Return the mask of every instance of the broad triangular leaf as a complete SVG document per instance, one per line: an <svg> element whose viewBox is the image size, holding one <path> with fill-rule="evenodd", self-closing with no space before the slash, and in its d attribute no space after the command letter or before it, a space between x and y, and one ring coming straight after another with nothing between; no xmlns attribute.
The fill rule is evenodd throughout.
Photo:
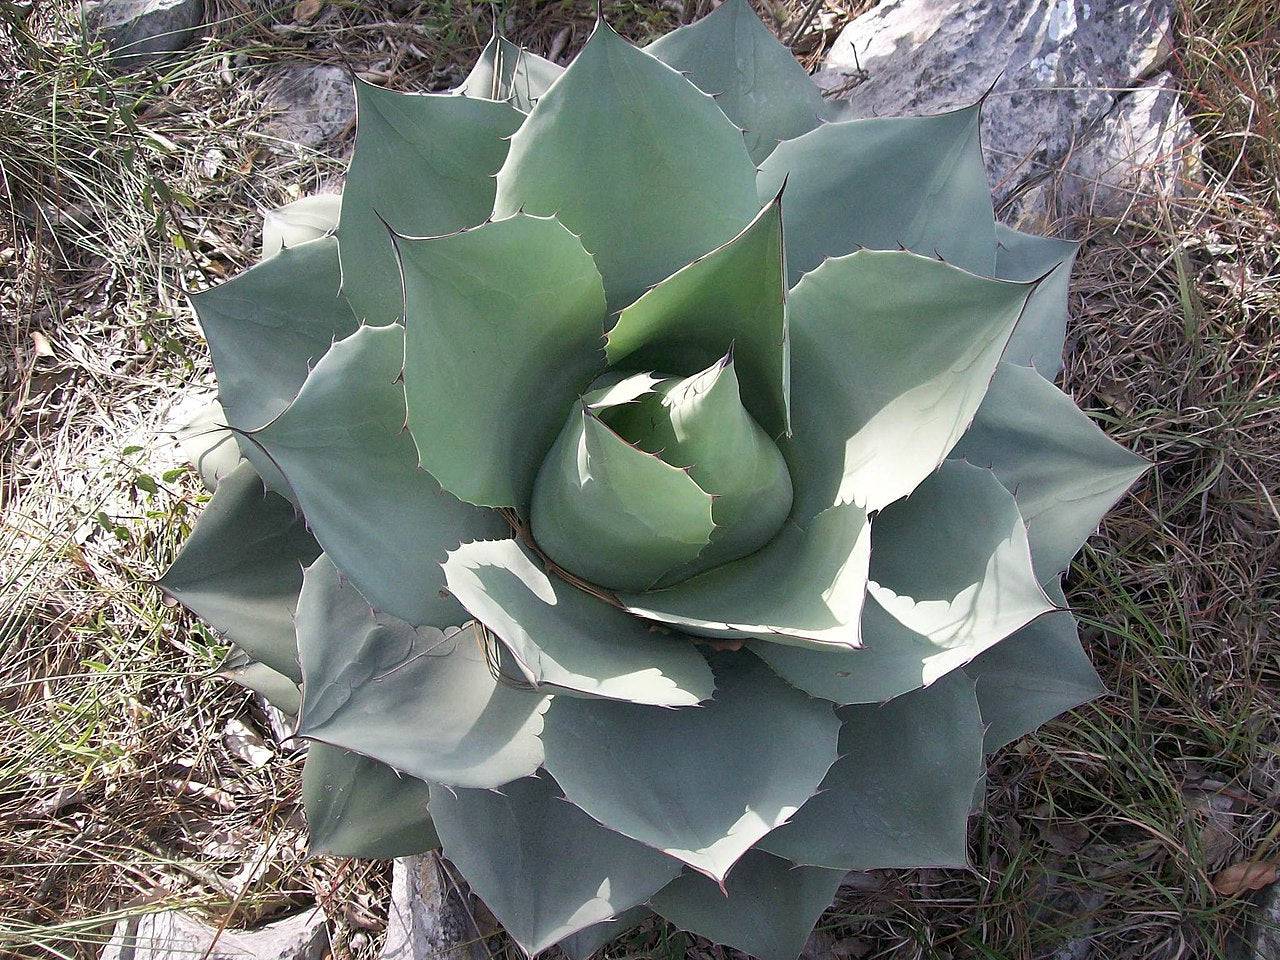
<svg viewBox="0 0 1280 960"><path fill-rule="evenodd" d="M304 700L298 736L327 743L382 761L394 769L431 782L468 787L495 787L535 772L544 755L538 738L549 698L499 683L477 627L446 632L430 627L416 627L374 610L341 576L327 556L321 556L307 569L297 615L298 640L304 679Z"/></svg>
<svg viewBox="0 0 1280 960"><path fill-rule="evenodd" d="M257 693L273 706L293 718L298 713L301 695L298 684L287 676L250 657L244 650L232 644L230 651L217 672L217 676L229 680Z"/></svg>
<svg viewBox="0 0 1280 960"><path fill-rule="evenodd" d="M602 947L634 929L655 915L648 907L642 906L630 909L611 919L592 925L560 941L558 947L572 960L588 960L598 952Z"/></svg>
<svg viewBox="0 0 1280 960"><path fill-rule="evenodd" d="M618 310L634 301L645 289L739 232L757 212L753 165L739 132L708 97L669 67L623 40L601 20L586 45L559 80L541 98L511 141L510 154L498 175L494 215L502 218L518 211L557 216L597 259L611 309Z"/></svg>
<svg viewBox="0 0 1280 960"><path fill-rule="evenodd" d="M1052 382L1062 370L1067 318L1069 280L1075 256L1080 246L1076 242L1022 233L1002 224L996 223L996 258L994 275L1006 280L1029 281L1043 278L1032 295L1004 354L1004 361L1024 366L1033 366L1039 374Z"/></svg>
<svg viewBox="0 0 1280 960"><path fill-rule="evenodd" d="M563 72L564 68L508 40L499 34L496 30L467 77L457 90L463 96L508 102L518 110L527 113L548 88Z"/></svg>
<svg viewBox="0 0 1280 960"><path fill-rule="evenodd" d="M726 116L744 130L747 147L753 162L761 163L781 141L800 136L818 126L825 105L819 90L785 46L779 42L757 16L747 0L727 0L699 22L679 28L647 46L646 51L687 76L701 89L714 97Z"/></svg>
<svg viewBox="0 0 1280 960"><path fill-rule="evenodd" d="M793 284L828 258L847 255L858 249L892 250L900 247L984 275L991 275L996 257L993 210L979 139L979 105L936 116L867 119L827 124L779 146L762 164L758 180L760 202L775 195L786 181L787 202L784 216L790 277Z"/></svg>
<svg viewBox="0 0 1280 960"><path fill-rule="evenodd" d="M472 504L513 507L526 512L536 472L577 397L603 368L604 292L594 263L576 238L556 220L519 215L439 238L398 240L407 309L405 376L408 420L423 466L452 494Z"/></svg>
<svg viewBox="0 0 1280 960"><path fill-rule="evenodd" d="M562 939L640 904L680 873L679 862L605 828L563 797L552 778L545 775L511 782L499 791L432 789L432 809L444 843L444 851L522 949L532 956Z"/></svg>
<svg viewBox="0 0 1280 960"><path fill-rule="evenodd" d="M419 467L413 440L403 428L406 414L403 389L397 382L403 366L403 329L397 325L363 328L333 346L312 372L293 404L277 419L252 435L282 470L318 541L367 599L379 609L414 624L450 625L462 622L466 612L452 599L440 594L444 578L439 566L452 548L465 539L502 536L510 530L495 512L473 507L442 491L434 479Z"/></svg>
<svg viewBox="0 0 1280 960"><path fill-rule="evenodd" d="M646 624L597 597L552 576L515 540L466 543L451 552L444 568L448 590L506 646L525 680L553 692L575 692L583 695L668 707L691 706L710 698L714 684L710 668L690 638L655 632Z"/></svg>
<svg viewBox="0 0 1280 960"><path fill-rule="evenodd" d="M266 212L263 219L261 258L265 260L281 251L324 236L335 228L338 221L342 195L333 193L306 196Z"/></svg>
<svg viewBox="0 0 1280 960"><path fill-rule="evenodd" d="M226 415L218 401L212 401L199 409L194 415L184 419L173 427L173 436L179 452L195 469L206 489L213 493L221 481L238 467L243 459L236 437L228 428Z"/></svg>
<svg viewBox="0 0 1280 960"><path fill-rule="evenodd" d="M717 683L715 698L705 706L671 710L603 701L556 698L544 725L545 764L570 800L606 826L675 857L719 882L756 840L787 819L809 798L836 758L837 721L831 704L805 696L773 675L763 663L747 652L717 655L713 661Z"/></svg>

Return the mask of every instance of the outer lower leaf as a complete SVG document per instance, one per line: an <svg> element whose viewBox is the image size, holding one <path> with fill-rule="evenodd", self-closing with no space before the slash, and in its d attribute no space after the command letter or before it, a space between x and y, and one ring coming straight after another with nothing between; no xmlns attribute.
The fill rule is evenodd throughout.
<svg viewBox="0 0 1280 960"><path fill-rule="evenodd" d="M219 669L218 676L236 683L261 695L268 703L290 716L296 716L300 706L300 691L296 682L285 675L252 658L243 650L233 645L230 652Z"/></svg>
<svg viewBox="0 0 1280 960"><path fill-rule="evenodd" d="M227 419L221 405L216 400L201 408L194 416L175 426L174 435L180 453L197 471L205 488L211 492L215 491L220 481L236 469L243 459L234 434L226 427Z"/></svg>
<svg viewBox="0 0 1280 960"><path fill-rule="evenodd" d="M313 363L325 355L334 339L348 336L357 326L347 302L339 294L340 275L336 239L322 238L285 250L233 279L190 297L209 345L219 387L219 397L229 425L244 430L255 429L279 414L296 395ZM240 448L271 488L285 494L287 489L271 461L254 444L245 442Z"/></svg>
<svg viewBox="0 0 1280 960"><path fill-rule="evenodd" d="M979 104L953 112L931 117L876 118L826 124L777 148L762 164L757 184L761 201L776 194L785 180L788 186L784 218L791 283L829 258L846 255L862 247L878 250L907 249L925 256L936 256L972 272L990 276L995 264L995 237L993 211L979 139Z"/></svg>
<svg viewBox="0 0 1280 960"><path fill-rule="evenodd" d="M964 651L955 667L1056 606L1042 589L1033 570L1026 530L1014 499L989 470L949 460L908 498L882 511L872 524L871 595L897 620L926 637L934 646Z"/></svg>
<svg viewBox="0 0 1280 960"><path fill-rule="evenodd" d="M1033 294L1004 354L1006 362L1035 367L1037 372L1051 382L1062 371L1067 319L1069 279L1079 243L1023 233L997 222L995 276L1008 280L1029 281L1044 278Z"/></svg>
<svg viewBox="0 0 1280 960"><path fill-rule="evenodd" d="M801 526L790 521L767 546L756 553L668 588L619 596L629 612L710 636L738 637L751 636L775 642L823 648L853 648L860 645L859 621L866 589L870 540L866 515L855 505L845 504L831 508Z"/></svg>
<svg viewBox="0 0 1280 960"><path fill-rule="evenodd" d="M459 603L440 593L444 581L440 566L450 549L466 538L503 536L509 529L496 513L467 505L441 490L431 476L419 468L413 440L405 430L405 397L397 381L403 365L403 331L397 324L380 328L365 327L332 347L311 374L292 405L275 420L251 436L283 471L318 541L367 599L381 610L414 624L457 624L466 616Z"/></svg>
<svg viewBox="0 0 1280 960"><path fill-rule="evenodd" d="M789 818L810 796L835 759L838 724L829 704L802 694L775 677L755 656L742 652L718 655L713 661L717 680L716 698L707 706L672 711L621 703L556 698L543 731L546 765L571 800L602 824L678 859L719 882L738 859L764 834Z"/></svg>
<svg viewBox="0 0 1280 960"><path fill-rule="evenodd" d="M1081 645L1075 620L1070 612L1064 611L1041 617L983 654L966 666L965 671L976 683L979 705L986 730L983 751L990 753L1031 732L1058 715L1102 695L1106 690ZM1061 607L1067 606L1060 587L1055 581L1047 589Z"/></svg>
<svg viewBox="0 0 1280 960"><path fill-rule="evenodd" d="M520 215L439 238L398 240L408 314L405 367L408 421L424 467L452 494L470 503L526 509L538 467L564 422L565 414L604 365L601 341L605 312L604 292L594 263L575 236L556 220Z"/></svg>
<svg viewBox="0 0 1280 960"><path fill-rule="evenodd" d="M1042 581L1055 576L1065 569L1106 513L1151 464L1108 438L1066 395L1029 368L1002 363L970 428L953 452L953 456L990 469L1015 498L1026 525L1036 572Z"/></svg>
<svg viewBox="0 0 1280 960"><path fill-rule="evenodd" d="M572 960L587 960L604 946L639 926L643 922L653 916L653 912L646 907L642 906L625 911L614 918L590 926L561 941L557 946Z"/></svg>
<svg viewBox="0 0 1280 960"><path fill-rule="evenodd" d="M464 787L496 787L536 771L544 754L538 737L549 698L498 683L475 626L447 633L431 627L415 627L375 610L342 579L328 556L321 556L307 569L297 615L298 642L303 667L305 696L298 736L327 743L382 761L392 768L429 781Z"/></svg>
<svg viewBox="0 0 1280 960"><path fill-rule="evenodd" d="M656 633L648 625L600 599L546 574L541 565L515 540L466 543L450 553L444 567L448 590L506 646L526 680L538 686L604 698L668 707L691 706L710 698L714 684L710 668L689 638Z"/></svg>
<svg viewBox="0 0 1280 960"><path fill-rule="evenodd" d="M789 430L789 357L786 311L786 271L783 248L780 194L736 237L663 280L622 312L608 336L606 351L611 366L625 362L628 367L673 372L690 372L708 367L732 348L748 411L774 437Z"/></svg>
<svg viewBox="0 0 1280 960"><path fill-rule="evenodd" d="M383 763L319 741L309 745L303 769L302 795L309 836L308 851L313 854L380 859L412 855L439 848L440 842L428 811L429 787L424 781L398 773Z"/></svg>
<svg viewBox="0 0 1280 960"><path fill-rule="evenodd" d="M696 24L678 28L648 46L646 51L681 72L706 93L711 94L729 119L744 129L747 147L753 162L761 163L781 141L800 136L818 126L825 105L818 89L787 48L779 42L757 16L747 0L728 0Z"/></svg>
<svg viewBox="0 0 1280 960"><path fill-rule="evenodd" d="M530 517L532 532L539 546L551 560L574 575L610 589L641 590L655 583L666 573L694 560L708 543L713 527L711 497L684 471L631 445L603 423L588 404L578 403L547 456L535 482Z"/></svg>
<svg viewBox="0 0 1280 960"><path fill-rule="evenodd" d="M677 73L620 38L601 20L581 53L541 99L513 138L507 159L498 175L494 213L498 218L518 211L557 216L597 259L611 309L618 310L634 301L645 289L737 233L757 212L753 166L740 134L710 99Z"/></svg>
<svg viewBox="0 0 1280 960"><path fill-rule="evenodd" d="M700 373L684 379L672 379L659 384L655 393L617 409L609 423L626 439L670 464L686 469L698 486L713 498L712 518L715 525L707 546L692 563L674 570L663 579L669 584L760 550L779 532L792 507L792 483L781 451L746 410L740 390L732 353Z"/></svg>
<svg viewBox="0 0 1280 960"><path fill-rule="evenodd" d="M939 262L908 253L863 251L827 262L806 277L791 292L793 436L784 446L795 487L794 517L807 518L835 503L853 501L874 512L910 492L940 464L965 430L978 407L1031 290L1031 285L984 279Z"/></svg>
<svg viewBox="0 0 1280 960"><path fill-rule="evenodd" d="M651 903L655 911L679 928L735 948L761 960L794 960L801 955L807 940L825 909L832 903L845 871L811 867L799 867L760 850L749 851L729 874L725 886L727 894L706 877L687 872L660 891Z"/></svg>
<svg viewBox="0 0 1280 960"><path fill-rule="evenodd" d="M293 247L324 236L337 226L341 202L341 194L316 194L298 199L265 213L263 221L261 258L265 260L287 247Z"/></svg>
<svg viewBox="0 0 1280 960"><path fill-rule="evenodd" d="M562 67L502 37L496 30L466 79L458 90L463 96L508 102L518 110L527 113L550 86L564 72Z"/></svg>
<svg viewBox="0 0 1280 960"><path fill-rule="evenodd" d="M293 626L293 615L302 581L301 566L315 559L320 550L290 503L278 495L267 492L250 464L244 462L221 482L179 556L156 585L254 658L296 682L301 679Z"/></svg>
<svg viewBox="0 0 1280 960"><path fill-rule="evenodd" d="M982 723L972 683L962 671L954 671L931 686L885 703L841 707L840 757L815 796L790 821L761 841L761 849L801 864L845 870L931 866L966 866L966 826L975 784L983 774Z"/></svg>
<svg viewBox="0 0 1280 960"><path fill-rule="evenodd" d="M494 198L494 174L506 158L509 138L519 126L524 116L510 104L447 94L404 94L356 81L358 124L355 151L346 177L338 234L341 250L343 291L360 320L379 325L393 322L402 316L403 300L393 245L387 224L403 235L439 235L479 224L489 216Z"/></svg>
<svg viewBox="0 0 1280 960"><path fill-rule="evenodd" d="M523 950L531 956L566 937L638 905L679 874L680 863L601 826L563 797L551 778L545 775L509 783L501 792L432 789L432 807L449 857Z"/></svg>

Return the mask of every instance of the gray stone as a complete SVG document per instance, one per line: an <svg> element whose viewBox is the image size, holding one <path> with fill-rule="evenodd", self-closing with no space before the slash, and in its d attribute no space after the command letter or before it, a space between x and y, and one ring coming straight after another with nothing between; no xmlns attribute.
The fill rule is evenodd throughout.
<svg viewBox="0 0 1280 960"><path fill-rule="evenodd" d="M179 911L166 911L140 915L119 921L111 939L100 955L100 960L190 960L194 957L209 960L324 960L331 952L324 912L316 908L273 922L255 930L218 929Z"/></svg>
<svg viewBox="0 0 1280 960"><path fill-rule="evenodd" d="M1232 957L1242 960L1280 960L1280 884L1273 884L1256 893L1254 901L1254 907L1243 939L1232 944Z"/></svg>
<svg viewBox="0 0 1280 960"><path fill-rule="evenodd" d="M266 108L272 114L266 128L272 136L313 148L341 152L344 147L338 142L354 129L356 107L352 77L346 69L332 65L296 64L280 68L268 83Z"/></svg>
<svg viewBox="0 0 1280 960"><path fill-rule="evenodd" d="M385 944L379 960L490 960L484 941L476 924L457 892L451 890L443 875L438 856L433 853L394 860L391 899L389 907Z"/></svg>
<svg viewBox="0 0 1280 960"><path fill-rule="evenodd" d="M973 103L995 85L984 107L984 146L997 204L1056 170L1089 133L1107 127L1102 122L1127 94L1157 71L1169 53L1172 0L885 0L846 26L815 80L831 91L856 83L847 93L843 117L930 114ZM1120 147L1116 138L1100 152L1111 158ZM1134 124L1146 119L1140 109L1129 118Z"/></svg>
<svg viewBox="0 0 1280 960"><path fill-rule="evenodd" d="M205 8L204 0L97 0L83 5L86 21L95 35L104 41L110 53L111 64L119 69L134 69L158 62L170 54L183 49L196 39L204 22Z"/></svg>

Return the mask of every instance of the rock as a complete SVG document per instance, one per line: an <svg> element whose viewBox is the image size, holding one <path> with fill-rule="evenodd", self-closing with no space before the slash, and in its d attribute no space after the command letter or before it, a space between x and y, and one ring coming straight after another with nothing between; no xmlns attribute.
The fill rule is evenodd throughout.
<svg viewBox="0 0 1280 960"><path fill-rule="evenodd" d="M316 908L274 922L255 930L218 929L179 911L165 911L132 917L117 923L112 939L103 950L99 960L190 960L194 957L206 960L322 960L329 956L330 945L324 912Z"/></svg>
<svg viewBox="0 0 1280 960"><path fill-rule="evenodd" d="M885 0L848 24L839 36L816 80L829 90L840 90L865 72L866 78L845 94L844 118L935 113L972 103L994 87L983 111L983 138L997 206L1060 168L1083 143L1098 142L1095 160L1080 159L1076 179L1093 178L1100 170L1124 183L1131 174L1131 160L1121 156L1129 142L1169 144L1187 132L1175 94L1158 90L1130 95L1125 92L1155 74L1169 53L1173 0ZM1122 201L1123 194L1088 192L1091 203ZM1075 186L1062 194L1078 204L1086 198L1085 190ZM1143 159L1151 152L1144 149L1128 152Z"/></svg>
<svg viewBox="0 0 1280 960"><path fill-rule="evenodd" d="M281 68L269 82L266 107L273 115L266 128L271 135L312 148L341 152L337 142L353 130L356 110L353 83L350 73L341 67L330 65L296 64Z"/></svg>
<svg viewBox="0 0 1280 960"><path fill-rule="evenodd" d="M95 35L104 41L109 50L112 66L123 69L135 69L155 63L191 44L199 34L205 15L204 0L98 0L84 5L86 19Z"/></svg>
<svg viewBox="0 0 1280 960"><path fill-rule="evenodd" d="M451 960L489 960L489 955L476 924L457 894L449 889L441 873L438 858L435 853L395 859L385 944L379 960L438 960L447 956Z"/></svg>
<svg viewBox="0 0 1280 960"><path fill-rule="evenodd" d="M1243 937L1229 945L1231 960L1280 960L1280 884L1273 884L1255 894L1254 906Z"/></svg>

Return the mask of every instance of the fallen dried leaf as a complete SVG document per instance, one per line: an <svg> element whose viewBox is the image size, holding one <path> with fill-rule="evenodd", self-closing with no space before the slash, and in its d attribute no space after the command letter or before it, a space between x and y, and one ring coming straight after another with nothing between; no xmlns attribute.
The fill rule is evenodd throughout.
<svg viewBox="0 0 1280 960"><path fill-rule="evenodd" d="M293 9L293 18L296 23L306 23L314 19L319 13L323 5L323 0L298 0Z"/></svg>
<svg viewBox="0 0 1280 960"><path fill-rule="evenodd" d="M1276 881L1280 876L1280 869L1274 861L1246 861L1233 864L1220 871L1213 879L1212 886L1220 896L1235 896L1243 892L1258 890Z"/></svg>

